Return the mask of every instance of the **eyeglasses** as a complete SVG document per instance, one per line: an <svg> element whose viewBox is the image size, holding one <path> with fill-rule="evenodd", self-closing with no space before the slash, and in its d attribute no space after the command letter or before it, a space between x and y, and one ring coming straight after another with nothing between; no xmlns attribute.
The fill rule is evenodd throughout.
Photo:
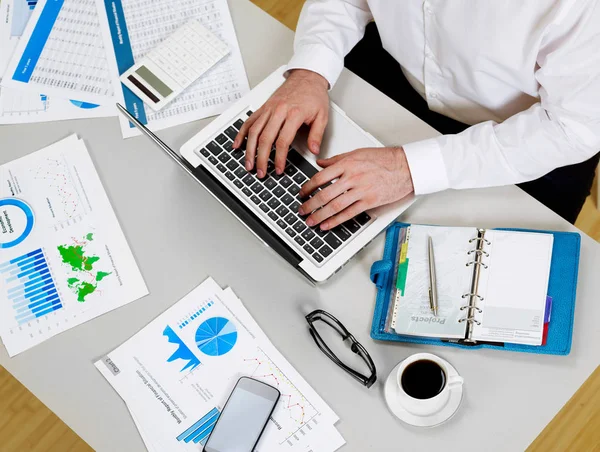
<svg viewBox="0 0 600 452"><path fill-rule="evenodd" d="M320 350L335 363L363 385L369 388L374 384L377 378L375 366L370 356L366 350L345 327L337 318L325 311L321 310L316 310L305 316L309 326L310 332ZM349 340L351 344L350 348L352 352L360 356L366 363L371 373L369 377L365 376L359 372L344 364L326 344L314 326L315 321L321 321L330 326L341 335L343 341Z"/></svg>

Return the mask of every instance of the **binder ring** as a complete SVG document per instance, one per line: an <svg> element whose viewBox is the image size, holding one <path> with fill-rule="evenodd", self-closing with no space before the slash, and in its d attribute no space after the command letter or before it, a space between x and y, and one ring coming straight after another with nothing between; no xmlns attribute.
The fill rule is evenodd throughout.
<svg viewBox="0 0 600 452"><path fill-rule="evenodd" d="M460 309L462 311L466 309L473 309L477 311L478 313L482 313L483 312L482 309L479 308L475 306L471 306L467 305L465 306L461 306Z"/></svg>
<svg viewBox="0 0 600 452"><path fill-rule="evenodd" d="M468 317L466 318L462 318L457 321L460 323L465 322L474 323L478 325L481 325L481 322L477 320L473 317Z"/></svg>
<svg viewBox="0 0 600 452"><path fill-rule="evenodd" d="M485 269L489 268L488 267L485 263L477 261L471 261L466 264L467 267L471 265L479 265L483 267Z"/></svg>
<svg viewBox="0 0 600 452"><path fill-rule="evenodd" d="M484 255L485 257L489 257L489 253L483 250L477 249L473 250L471 250L466 253L469 255L470 255L474 253L481 254L479 255Z"/></svg>
<svg viewBox="0 0 600 452"><path fill-rule="evenodd" d="M463 299L468 297L475 296L473 297L478 297L480 301L484 301L484 297L481 296L481 295L474 293L466 293L468 294L463 294L462 297Z"/></svg>
<svg viewBox="0 0 600 452"><path fill-rule="evenodd" d="M477 237L469 240L469 243L471 243L475 241L482 241L486 243L487 245L491 245L491 242L488 240L482 237Z"/></svg>

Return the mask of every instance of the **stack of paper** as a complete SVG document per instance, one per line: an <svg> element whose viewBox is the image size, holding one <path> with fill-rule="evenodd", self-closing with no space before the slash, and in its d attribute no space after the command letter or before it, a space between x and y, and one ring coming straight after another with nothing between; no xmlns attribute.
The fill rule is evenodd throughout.
<svg viewBox="0 0 600 452"><path fill-rule="evenodd" d="M83 141L73 135L68 138L20 159L0 166L0 335L11 357L57 334L146 295L148 291Z"/></svg>
<svg viewBox="0 0 600 452"><path fill-rule="evenodd" d="M226 0L96 0L100 15L100 21L109 62L113 85L118 87L116 97L141 123L146 124L153 130L157 130L219 114L249 91L249 87L233 23ZM120 84L119 77L136 62L138 62L154 48L192 18L197 20L229 46L230 53L188 88L166 107L157 112L144 105L141 100L128 89ZM139 135L139 131L124 118L120 117L124 138Z"/></svg>
<svg viewBox="0 0 600 452"><path fill-rule="evenodd" d="M338 417L271 343L231 289L223 290L210 278L118 348L97 362L96 366L125 401L149 451L201 450L209 435L227 398L240 377L249 376L274 386L281 392L281 397L256 450L260 452L289 450L334 452L345 443L335 426Z"/></svg>
<svg viewBox="0 0 600 452"><path fill-rule="evenodd" d="M47 15L40 19L45 1L19 0L1 0L0 5L0 80L4 87L0 87L0 124L12 124L114 116L116 112L113 102L108 102L104 105L80 101L77 92L69 93L73 96L50 95L49 83L39 85L21 83L13 85L10 81L15 75L22 81L28 74L24 72L25 66L19 66L20 74L15 74L15 66L22 62L30 70L37 68L39 75L46 65L47 72L59 72L58 67L47 59L62 58L53 48L65 47L63 42L49 40L53 26ZM48 45L53 47L51 55L45 54L46 60L38 61L43 56L44 50ZM82 40L76 45L84 52L89 52L89 47ZM47 36L42 36L44 30ZM67 79L73 79L71 74ZM57 4L53 0L50 4ZM51 80L52 85L57 83ZM8 71L10 65L12 72Z"/></svg>
<svg viewBox="0 0 600 452"><path fill-rule="evenodd" d="M0 8L0 124L46 121L107 116L116 116L115 102L121 102L143 123L156 130L218 114L250 90L238 43L226 0L2 0ZM119 77L135 63L192 18L196 19L230 46L231 53L180 95L166 108L158 112L151 112L136 95L120 84ZM125 138L140 134L124 119L121 124Z"/></svg>

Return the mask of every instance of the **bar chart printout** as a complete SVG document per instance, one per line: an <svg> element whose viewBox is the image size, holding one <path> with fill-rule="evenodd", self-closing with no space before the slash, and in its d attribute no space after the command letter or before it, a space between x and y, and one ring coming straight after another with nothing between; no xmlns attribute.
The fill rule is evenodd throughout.
<svg viewBox="0 0 600 452"><path fill-rule="evenodd" d="M14 310L14 317L19 326L63 308L60 296L56 287L42 248L39 249L33 251L0 264L0 274L6 289L6 294Z"/></svg>
<svg viewBox="0 0 600 452"><path fill-rule="evenodd" d="M216 408L213 409L177 437L177 441L183 441L186 443L192 442L197 444L198 443L204 446L219 417L220 411Z"/></svg>
<svg viewBox="0 0 600 452"><path fill-rule="evenodd" d="M144 296L148 291L84 142L74 134L41 150L0 165L0 299L0 338L9 355L14 356L54 336Z"/></svg>

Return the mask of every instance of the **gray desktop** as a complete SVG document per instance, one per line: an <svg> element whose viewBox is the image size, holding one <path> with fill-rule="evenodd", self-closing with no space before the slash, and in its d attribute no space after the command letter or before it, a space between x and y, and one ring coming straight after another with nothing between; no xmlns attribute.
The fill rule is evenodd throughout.
<svg viewBox="0 0 600 452"><path fill-rule="evenodd" d="M545 356L485 350L468 351L417 345L378 343L369 338L376 289L369 279L370 266L383 252L383 235L378 238L330 281L316 289L255 237L144 136L123 141L116 118L0 127L1 164L30 153L73 133L84 139L150 290L150 295L55 337L12 359L0 348L0 363L97 451L139 451L146 450L125 405L91 363L115 348L210 275L235 291L273 343L342 419L337 426L348 443L342 450L354 451L423 450L500 451L525 449L598 365L600 303L595 303L599 290L600 246L582 233L579 281L572 350L569 356ZM423 351L434 353L449 361L465 379L463 404L453 420L437 428L424 430L404 425L388 411L383 395L383 382L393 367L408 355ZM516 227L576 231L576 229L515 186L479 190L449 191L422 198L399 218L404 222L486 227ZM358 124L386 144L400 144L437 135L433 129L348 71L344 71L331 96ZM291 57L293 33L246 0L229 0L251 87ZM380 379L370 390L358 385L316 348L303 316L317 307L335 314L369 351L378 368ZM158 135L176 150L211 119L164 130Z"/></svg>

